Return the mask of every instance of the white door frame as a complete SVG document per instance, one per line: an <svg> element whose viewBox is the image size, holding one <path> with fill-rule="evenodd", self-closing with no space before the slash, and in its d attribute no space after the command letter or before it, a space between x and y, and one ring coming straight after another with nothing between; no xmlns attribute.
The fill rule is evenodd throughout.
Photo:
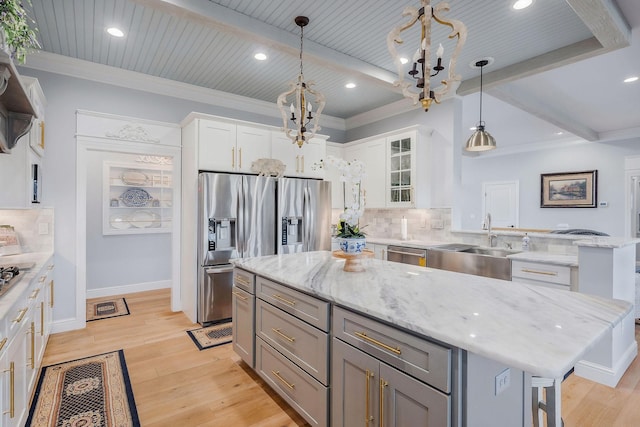
<svg viewBox="0 0 640 427"><path fill-rule="evenodd" d="M632 177L640 177L640 156L627 156L625 159L625 230L625 236L635 238L635 230L632 230L633 226L632 221L632 215L635 215L633 203L633 196Z"/></svg>

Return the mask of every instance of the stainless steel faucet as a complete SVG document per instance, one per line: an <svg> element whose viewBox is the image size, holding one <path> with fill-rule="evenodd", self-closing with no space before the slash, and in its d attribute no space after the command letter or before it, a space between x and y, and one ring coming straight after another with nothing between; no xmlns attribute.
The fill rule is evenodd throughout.
<svg viewBox="0 0 640 427"><path fill-rule="evenodd" d="M489 247L494 247L495 245L495 240L497 239L497 235L491 232L491 214L487 213L484 220L482 228L483 230L487 230L488 244Z"/></svg>

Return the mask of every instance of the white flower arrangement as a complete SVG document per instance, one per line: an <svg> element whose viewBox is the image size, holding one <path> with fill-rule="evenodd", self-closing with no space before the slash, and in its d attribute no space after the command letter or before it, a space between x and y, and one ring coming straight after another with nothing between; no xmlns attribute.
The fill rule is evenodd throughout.
<svg viewBox="0 0 640 427"><path fill-rule="evenodd" d="M365 194L364 189L361 184L363 178L366 174L364 163L358 160L347 161L333 156L328 156L321 161L318 167L322 168L327 166L335 168L341 173L340 180L344 182L345 188L345 210L340 216L341 223L338 226L338 237L364 237L364 233L361 232L359 226L359 219L363 215L365 207Z"/></svg>

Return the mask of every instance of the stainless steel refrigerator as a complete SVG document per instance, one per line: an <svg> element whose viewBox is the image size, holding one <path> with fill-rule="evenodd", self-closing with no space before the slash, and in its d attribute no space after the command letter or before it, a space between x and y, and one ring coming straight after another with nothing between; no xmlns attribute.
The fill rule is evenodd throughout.
<svg viewBox="0 0 640 427"><path fill-rule="evenodd" d="M234 258L276 254L276 179L269 177L248 176L216 173L200 173L199 178L198 259L199 264L198 279L198 322L204 325L223 321L231 318L231 310L232 266L229 261Z"/></svg>
<svg viewBox="0 0 640 427"><path fill-rule="evenodd" d="M248 175L202 172L199 176L198 263L198 298L197 321L203 325L222 322L231 318L232 259L237 258L318 250L329 250L331 245L330 238L331 198L329 182L307 179L261 177Z"/></svg>
<svg viewBox="0 0 640 427"><path fill-rule="evenodd" d="M283 254L321 250L331 250L331 191L330 182L317 180L290 178L281 178L278 182L278 234L279 238L278 253Z"/></svg>

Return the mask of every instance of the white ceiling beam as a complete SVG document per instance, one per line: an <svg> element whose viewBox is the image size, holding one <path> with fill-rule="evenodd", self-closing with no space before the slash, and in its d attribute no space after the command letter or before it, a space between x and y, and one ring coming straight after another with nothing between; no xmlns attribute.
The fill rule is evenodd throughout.
<svg viewBox="0 0 640 427"><path fill-rule="evenodd" d="M588 141L596 141L600 139L599 134L592 129L580 123L569 117L562 111L554 109L553 103L548 100L544 100L544 102L537 101L538 97L528 91L521 88L507 87L496 87L486 91L492 96L526 112Z"/></svg>
<svg viewBox="0 0 640 427"><path fill-rule="evenodd" d="M611 0L565 0L569 5L588 28L605 49L614 49L629 46L631 37L631 29L623 15L615 3Z"/></svg>
<svg viewBox="0 0 640 427"><path fill-rule="evenodd" d="M483 86L488 88L563 66L630 45L632 35L631 28L617 6L610 0L566 0L572 9L590 30L594 37L573 44L503 68L484 74L483 79ZM479 91L480 79L476 77L462 82L456 93L461 97Z"/></svg>
<svg viewBox="0 0 640 427"><path fill-rule="evenodd" d="M184 16L215 29L283 51L295 56L299 55L300 43L299 35L271 26L263 22L214 3L208 0L132 0L148 7L178 16ZM392 88L393 82L398 79L395 74L388 71L321 45L305 38L304 43L305 60L310 60L326 67L351 73L356 73L371 81L383 84L387 89Z"/></svg>

